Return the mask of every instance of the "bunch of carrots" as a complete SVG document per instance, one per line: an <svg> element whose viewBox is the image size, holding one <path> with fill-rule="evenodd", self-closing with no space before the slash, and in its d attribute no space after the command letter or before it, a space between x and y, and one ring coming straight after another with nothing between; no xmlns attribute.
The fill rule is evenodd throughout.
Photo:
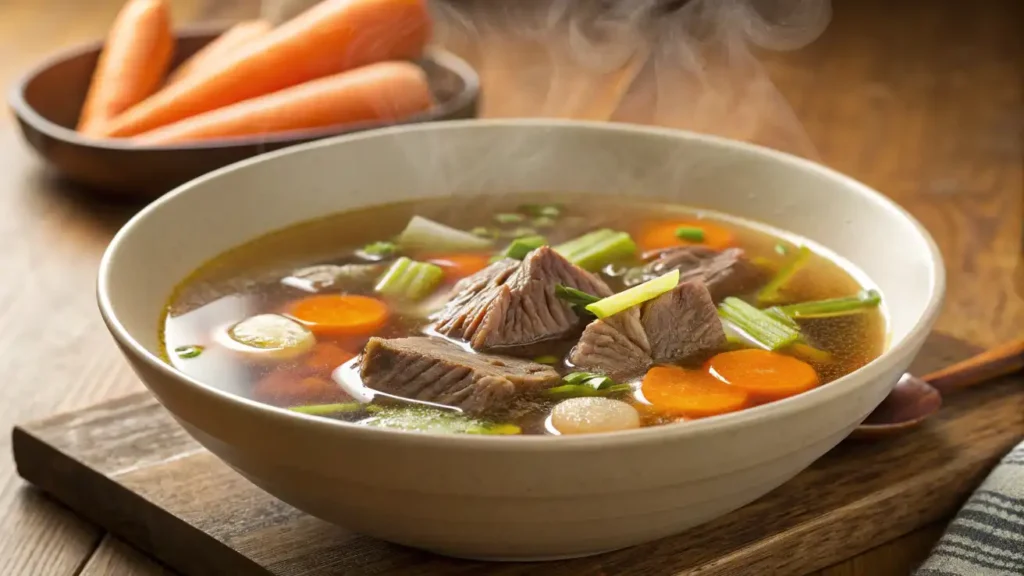
<svg viewBox="0 0 1024 576"><path fill-rule="evenodd" d="M98 138L130 138L142 144L171 144L321 127L363 121L396 121L428 109L433 101L424 71L408 61L420 56L433 30L425 0L325 0L277 27L263 20L239 22L171 72L170 68L175 44L167 0L128 0L113 24L97 64L77 126L79 133Z"/></svg>

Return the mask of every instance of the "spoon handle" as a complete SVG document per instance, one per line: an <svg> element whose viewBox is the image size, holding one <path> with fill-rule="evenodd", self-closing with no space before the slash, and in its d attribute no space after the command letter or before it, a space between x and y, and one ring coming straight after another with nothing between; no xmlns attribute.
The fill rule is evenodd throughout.
<svg viewBox="0 0 1024 576"><path fill-rule="evenodd" d="M1024 369L1024 337L1006 343L981 353L975 356L926 375L922 378L941 392L946 393L976 385Z"/></svg>

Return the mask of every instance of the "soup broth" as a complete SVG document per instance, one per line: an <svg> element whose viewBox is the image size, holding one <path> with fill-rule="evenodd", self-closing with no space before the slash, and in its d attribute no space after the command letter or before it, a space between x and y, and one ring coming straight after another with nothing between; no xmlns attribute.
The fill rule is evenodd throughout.
<svg viewBox="0 0 1024 576"><path fill-rule="evenodd" d="M742 220L671 205L558 194L489 199L439 199L382 206L335 215L270 234L225 253L200 268L176 289L166 308L161 335L167 362L188 375L232 393L291 410L375 426L430 432L494 434L569 434L627 429L714 416L782 399L830 382L863 366L883 351L885 320L878 294L857 279L864 277L809 249L798 237L779 235Z"/></svg>

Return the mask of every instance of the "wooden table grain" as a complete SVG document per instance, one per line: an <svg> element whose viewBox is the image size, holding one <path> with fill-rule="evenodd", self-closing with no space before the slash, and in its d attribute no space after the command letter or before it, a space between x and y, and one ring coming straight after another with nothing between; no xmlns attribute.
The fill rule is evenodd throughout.
<svg viewBox="0 0 1024 576"><path fill-rule="evenodd" d="M833 22L819 40L797 52L758 55L765 68L744 68L745 91L717 99L688 90L688 84L641 57L603 75L573 72L523 33L501 33L498 19L461 20L439 27L439 38L479 66L484 79L485 116L568 115L670 124L754 139L810 156L885 192L915 215L936 238L948 266L948 296L936 329L981 346L992 345L1020 335L1024 321L1022 134L1022 46L1024 7L1018 0L962 2L835 0ZM117 228L140 206L98 201L51 177L21 140L10 114L0 116L0 375L0 426L9 429L14 423L76 408L142 389L106 333L94 304L95 271L102 251ZM0 574L110 575L166 573L160 566L23 484L8 457L0 459ZM0 82L7 88L19 74L49 52L100 36L111 22L121 0L0 0ZM824 571L826 575L904 574L924 556L943 528L936 524ZM177 22L250 16L258 12L257 0L173 0ZM10 453L9 435L0 438L0 452ZM658 97L657 107L651 104L651 89Z"/></svg>

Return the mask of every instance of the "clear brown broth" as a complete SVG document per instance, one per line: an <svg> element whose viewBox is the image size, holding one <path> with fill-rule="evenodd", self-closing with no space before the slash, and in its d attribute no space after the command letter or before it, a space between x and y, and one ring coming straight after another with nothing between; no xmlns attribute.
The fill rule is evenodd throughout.
<svg viewBox="0 0 1024 576"><path fill-rule="evenodd" d="M539 231L554 245L600 227L609 227L635 234L652 222L672 219L703 218L729 228L750 259L779 267L786 259L775 251L778 244L793 246L791 242L732 219L724 219L677 205L599 200L582 196L544 194L472 200L463 198L420 201L381 206L334 215L269 234L220 255L194 272L172 293L162 324L161 339L166 360L184 373L224 390L278 406L349 401L349 397L331 381L329 368L310 371L300 359L276 364L249 360L218 344L213 334L257 313L279 313L291 302L310 294L279 283L291 270L317 264L358 262L353 251L369 243L389 239L398 234L413 215L421 215L461 229L493 225L493 214L513 211L524 202L557 202L567 208L556 227ZM823 385L859 368L882 353L886 326L882 308L855 315L801 322L801 330L819 348L831 352L832 360L826 364L812 363ZM846 269L817 253L787 286L788 301L796 302L852 295L863 287ZM496 421L517 423L525 433L544 433L543 421L553 403L533 400L489 416ZM418 335L428 322L418 317L396 314L376 336L391 337ZM343 349L358 353L369 337L333 339ZM573 346L571 341L552 342L544 353L562 357ZM171 352L180 346L203 346L199 356L184 359ZM646 426L675 420L643 411ZM623 288L620 279L602 276L615 291ZM266 384L272 377L278 380L277 387ZM555 366L565 373L565 365Z"/></svg>

